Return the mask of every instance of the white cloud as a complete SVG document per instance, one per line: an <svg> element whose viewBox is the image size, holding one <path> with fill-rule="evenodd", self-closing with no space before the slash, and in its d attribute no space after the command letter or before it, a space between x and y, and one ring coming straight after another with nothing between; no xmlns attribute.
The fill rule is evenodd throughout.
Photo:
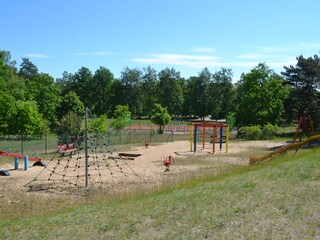
<svg viewBox="0 0 320 240"><path fill-rule="evenodd" d="M39 54L33 53L29 53L24 55L29 58L49 58L49 56L45 54Z"/></svg>
<svg viewBox="0 0 320 240"><path fill-rule="evenodd" d="M192 49L192 52L207 53L215 52L215 49L207 47L204 47L200 48L196 48Z"/></svg>
<svg viewBox="0 0 320 240"><path fill-rule="evenodd" d="M130 59L130 61L146 64L155 65L176 66L185 67L191 69L202 69L206 67L211 68L235 68L239 71L246 72L255 67L260 63L266 63L270 68L279 69L277 70L283 69L283 65L284 66L296 65L296 56L292 55L274 54L269 54L258 52L259 53L242 54L244 55L234 56L227 59L223 59L217 56L213 56L209 54L198 54L193 55L187 54L150 54L145 57L135 58Z"/></svg>
<svg viewBox="0 0 320 240"><path fill-rule="evenodd" d="M260 52L267 53L275 53L294 52L300 52L301 54L305 51L315 51L315 52L319 51L320 47L320 43L318 42L301 42L299 43L289 44L276 47L261 47L259 48Z"/></svg>
<svg viewBox="0 0 320 240"><path fill-rule="evenodd" d="M204 55L194 55L174 54L152 54L154 55L150 55L150 57L142 58L135 58L131 59L131 61L150 64L152 63L155 64L159 64L178 65L190 66L193 65L200 65L204 66L208 63L212 63L217 61L218 59L217 57Z"/></svg>

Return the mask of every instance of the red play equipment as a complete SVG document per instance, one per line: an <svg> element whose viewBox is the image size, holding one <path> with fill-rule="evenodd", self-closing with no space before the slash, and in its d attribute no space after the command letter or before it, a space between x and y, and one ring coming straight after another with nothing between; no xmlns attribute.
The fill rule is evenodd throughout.
<svg viewBox="0 0 320 240"><path fill-rule="evenodd" d="M315 132L311 116L309 115L305 117L304 116L300 116L297 128L296 127L296 132L295 134L293 143L295 143L297 139L298 134L299 136L299 141L301 142L303 134L305 134L307 137L308 139L310 136L310 130L312 134L313 137L315 134Z"/></svg>
<svg viewBox="0 0 320 240"><path fill-rule="evenodd" d="M4 156L13 157L14 159L14 169L17 170L18 168L19 159L24 159L24 170L27 170L28 168L28 161L30 160L36 162L32 165L35 166L46 166L46 165L42 160L41 158L24 156L20 154L8 152L0 150L0 156ZM0 175L3 176L8 176L10 175L8 171L4 170L0 170Z"/></svg>
<svg viewBox="0 0 320 240"><path fill-rule="evenodd" d="M20 159L24 159L25 156L24 156L20 154L14 153L8 153L5 151L1 151L0 149L0 155L5 156L7 156L12 157ZM37 162L41 162L42 159L41 158L29 157L28 156L28 160L34 161Z"/></svg>
<svg viewBox="0 0 320 240"><path fill-rule="evenodd" d="M174 164L174 160L172 156L170 155L165 159L164 164L165 168L166 166L165 172L170 172L170 166Z"/></svg>
<svg viewBox="0 0 320 240"><path fill-rule="evenodd" d="M74 143L69 143L71 144L66 144L60 145L57 147L59 151L60 154L65 155L67 153L72 153L78 151L77 147L76 149Z"/></svg>

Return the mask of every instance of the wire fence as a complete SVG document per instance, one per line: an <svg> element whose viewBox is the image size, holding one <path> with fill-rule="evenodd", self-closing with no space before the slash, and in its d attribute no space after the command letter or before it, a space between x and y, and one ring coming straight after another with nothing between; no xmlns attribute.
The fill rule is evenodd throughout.
<svg viewBox="0 0 320 240"><path fill-rule="evenodd" d="M58 136L54 134L49 134L45 135L39 135L17 136L4 136L0 137L0 150L8 152L17 153L22 155L35 156L39 156L48 154L56 152L58 149ZM170 142L180 140L189 140L189 133L187 132L170 130L166 129L163 134L158 134L156 130L152 128L147 129L145 128L137 129L132 128L129 128L118 131L111 129L102 136L111 144L114 145L118 145L133 144L142 145L146 142Z"/></svg>

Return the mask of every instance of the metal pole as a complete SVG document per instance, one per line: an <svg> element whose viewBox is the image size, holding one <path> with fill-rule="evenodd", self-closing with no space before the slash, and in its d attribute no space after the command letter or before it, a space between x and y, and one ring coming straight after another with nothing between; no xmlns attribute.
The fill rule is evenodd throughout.
<svg viewBox="0 0 320 240"><path fill-rule="evenodd" d="M221 125L220 130L220 153L222 149L222 143L223 129Z"/></svg>
<svg viewBox="0 0 320 240"><path fill-rule="evenodd" d="M24 152L24 138L22 134L21 136L21 153L23 156Z"/></svg>
<svg viewBox="0 0 320 240"><path fill-rule="evenodd" d="M206 133L206 127L204 123L203 122L202 128L203 132L203 136L201 137L203 137L202 142L202 148L204 151L205 145L205 141L206 135L205 137Z"/></svg>
<svg viewBox="0 0 320 240"><path fill-rule="evenodd" d="M47 142L47 134L45 134L45 153L47 156L47 151L48 147Z"/></svg>
<svg viewBox="0 0 320 240"><path fill-rule="evenodd" d="M88 184L88 108L86 108L85 113L85 140L84 144L85 150L85 185L87 188Z"/></svg>
<svg viewBox="0 0 320 240"><path fill-rule="evenodd" d="M194 128L194 139L193 137L194 145L194 154L196 152L196 148L197 138L197 125L195 125Z"/></svg>
<svg viewBox="0 0 320 240"><path fill-rule="evenodd" d="M226 153L228 153L228 146L229 132L229 126L227 126L226 129Z"/></svg>

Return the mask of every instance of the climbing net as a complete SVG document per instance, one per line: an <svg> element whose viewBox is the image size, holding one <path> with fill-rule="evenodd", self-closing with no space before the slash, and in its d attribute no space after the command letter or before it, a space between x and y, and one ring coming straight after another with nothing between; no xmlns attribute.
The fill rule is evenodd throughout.
<svg viewBox="0 0 320 240"><path fill-rule="evenodd" d="M121 182L143 181L142 177L130 166L127 159L118 153L114 146L103 137L94 136L92 137L88 137L87 144L87 153L85 150L83 141L74 145L77 146L74 151L66 152L57 151L56 153L39 174L30 182L25 185L31 188L36 187L37 184L42 186L46 183L53 185L57 184L61 186L76 187L81 187L86 186L86 182L89 187L108 185ZM88 163L87 170L86 169L86 162Z"/></svg>

